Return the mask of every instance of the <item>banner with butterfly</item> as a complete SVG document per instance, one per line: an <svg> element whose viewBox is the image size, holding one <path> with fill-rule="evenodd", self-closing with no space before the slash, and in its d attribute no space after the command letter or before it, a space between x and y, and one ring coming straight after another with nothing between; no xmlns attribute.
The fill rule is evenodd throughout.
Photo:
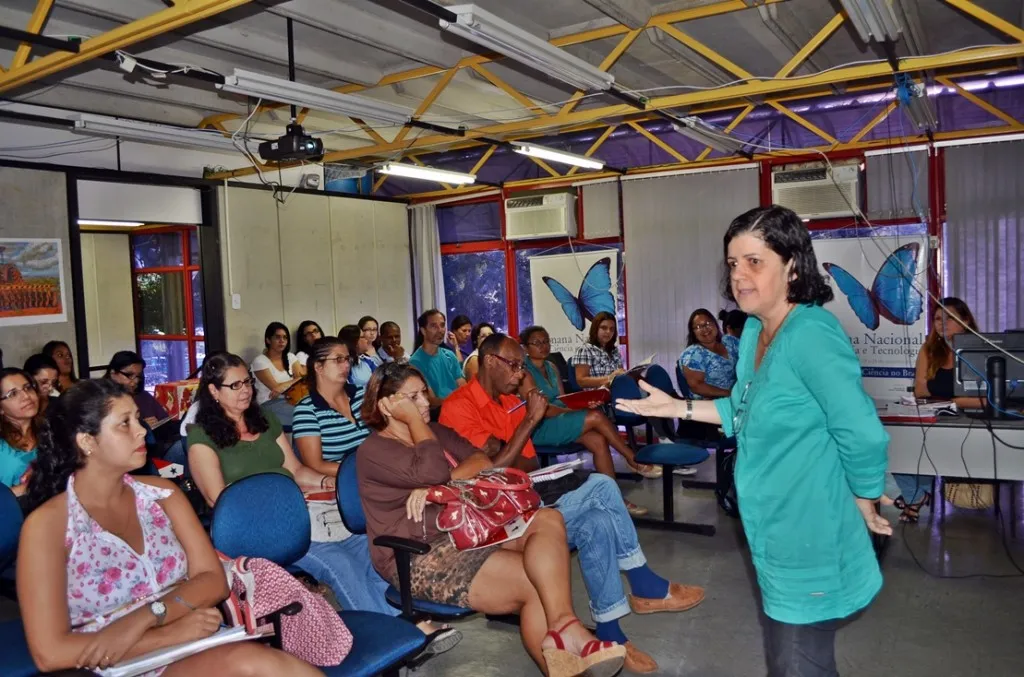
<svg viewBox="0 0 1024 677"><path fill-rule="evenodd" d="M545 327L549 334L552 352L560 352L568 359L573 356L579 345L587 340L590 322L597 313L604 311L616 315L618 281L617 250L581 252L574 254L529 257L530 267L534 323Z"/></svg>
<svg viewBox="0 0 1024 677"><path fill-rule="evenodd" d="M834 231L830 233L818 233L814 243L816 255L833 287L836 299L826 306L842 323L861 362L865 389L871 397L888 399L905 395L913 380L916 357L926 337L926 299L922 291L927 288L928 239L926 235L891 237L856 237L856 232Z"/></svg>

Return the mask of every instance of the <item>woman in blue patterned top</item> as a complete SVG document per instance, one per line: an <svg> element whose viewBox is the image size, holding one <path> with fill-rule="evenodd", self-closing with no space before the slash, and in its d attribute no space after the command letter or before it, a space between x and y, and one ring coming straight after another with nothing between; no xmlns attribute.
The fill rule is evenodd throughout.
<svg viewBox="0 0 1024 677"><path fill-rule="evenodd" d="M736 366L738 358L739 341L735 337L722 335L715 318L708 309L700 308L692 313L689 319L687 345L679 357L678 362L694 399L711 399L728 396L736 380Z"/></svg>

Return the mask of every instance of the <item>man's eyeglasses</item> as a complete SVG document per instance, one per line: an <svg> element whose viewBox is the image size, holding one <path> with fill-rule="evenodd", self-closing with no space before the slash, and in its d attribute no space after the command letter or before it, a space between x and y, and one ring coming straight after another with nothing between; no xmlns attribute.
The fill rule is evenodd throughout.
<svg viewBox="0 0 1024 677"><path fill-rule="evenodd" d="M6 401L15 397L20 394L24 394L27 395L35 391L34 387L31 383L27 383L23 386L18 388L13 388L0 395L0 401Z"/></svg>
<svg viewBox="0 0 1024 677"><path fill-rule="evenodd" d="M139 381L142 377L142 373L135 373L118 370L117 374L118 373L123 377L131 381Z"/></svg>
<svg viewBox="0 0 1024 677"><path fill-rule="evenodd" d="M496 354L491 354L491 356L504 363L514 373L522 372L525 368L524 362L509 360Z"/></svg>
<svg viewBox="0 0 1024 677"><path fill-rule="evenodd" d="M252 377L228 384L222 384L221 387L230 389L234 391L240 390L244 387L252 388L257 380Z"/></svg>

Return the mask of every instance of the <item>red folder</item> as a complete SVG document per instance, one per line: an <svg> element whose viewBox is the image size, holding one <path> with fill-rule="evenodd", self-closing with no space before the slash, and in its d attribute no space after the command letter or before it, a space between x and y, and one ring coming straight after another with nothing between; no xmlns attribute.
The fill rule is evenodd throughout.
<svg viewBox="0 0 1024 677"><path fill-rule="evenodd" d="M579 391L579 392L564 395L559 398L568 408L576 410L587 409L596 404L603 404L610 401L610 392L608 388L602 387L596 389Z"/></svg>

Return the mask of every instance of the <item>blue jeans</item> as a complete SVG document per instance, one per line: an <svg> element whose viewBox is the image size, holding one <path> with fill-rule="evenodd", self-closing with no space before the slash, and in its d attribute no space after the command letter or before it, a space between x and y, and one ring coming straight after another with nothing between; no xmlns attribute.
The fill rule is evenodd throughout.
<svg viewBox="0 0 1024 677"><path fill-rule="evenodd" d="M562 496L555 504L565 521L569 546L577 548L581 572L590 597L590 609L595 622L609 622L630 613L619 570L629 570L645 565L646 559L640 547L633 522L625 508L621 491L613 479L595 472L581 487Z"/></svg>
<svg viewBox="0 0 1024 677"><path fill-rule="evenodd" d="M923 499L925 493L930 493L932 489L933 480L932 476L900 473L893 473L893 477L906 503L913 504L918 502Z"/></svg>
<svg viewBox="0 0 1024 677"><path fill-rule="evenodd" d="M290 431L294 407L282 396L267 401L260 407L265 411L270 411L275 414L282 426L286 427Z"/></svg>
<svg viewBox="0 0 1024 677"><path fill-rule="evenodd" d="M312 542L308 551L295 565L332 589L342 609L382 613L391 616L398 616L400 612L386 602L384 594L389 584L377 574L371 563L366 535L351 535L342 542Z"/></svg>

